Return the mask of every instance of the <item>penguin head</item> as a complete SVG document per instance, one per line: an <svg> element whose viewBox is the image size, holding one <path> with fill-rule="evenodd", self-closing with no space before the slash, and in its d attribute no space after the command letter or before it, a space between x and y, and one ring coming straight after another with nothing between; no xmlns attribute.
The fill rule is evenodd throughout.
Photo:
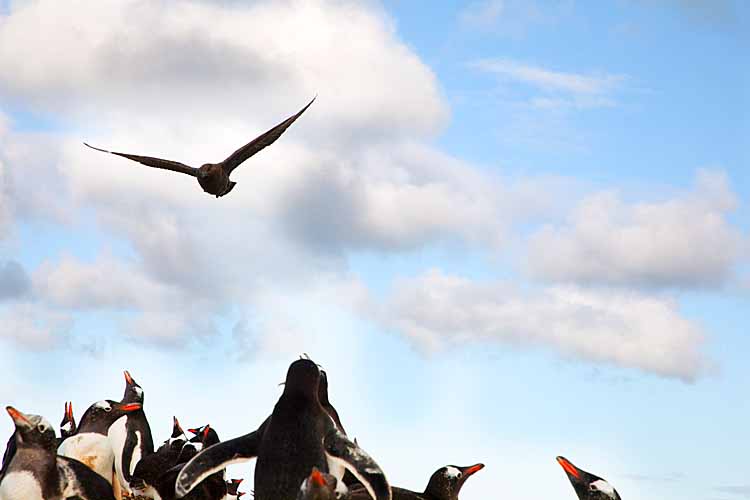
<svg viewBox="0 0 750 500"><path fill-rule="evenodd" d="M220 442L217 432L208 424L195 428L187 429L194 435L189 442L199 445L198 450Z"/></svg>
<svg viewBox="0 0 750 500"><path fill-rule="evenodd" d="M123 403L110 400L101 400L91 405L84 414L81 419L80 432L85 428L87 432L98 431L106 433L108 427L121 417L128 414L142 409L141 403Z"/></svg>
<svg viewBox="0 0 750 500"><path fill-rule="evenodd" d="M39 447L50 450L55 450L57 446L57 439L52 425L42 416L30 414L24 414L11 406L7 406L6 410L13 421L16 429L16 444L20 447Z"/></svg>
<svg viewBox="0 0 750 500"><path fill-rule="evenodd" d="M164 442L173 450L176 451L180 450L187 440L187 438L177 418L173 416L173 429L169 439Z"/></svg>
<svg viewBox="0 0 750 500"><path fill-rule="evenodd" d="M289 394L294 392L317 397L319 389L320 371L317 365L311 359L300 359L293 362L290 366L288 370L284 387L284 393Z"/></svg>
<svg viewBox="0 0 750 500"><path fill-rule="evenodd" d="M298 493L297 500L335 500L341 498L346 491L345 486L343 491L338 487L338 481L336 477L330 474L321 472L314 466L311 473L303 482Z"/></svg>
<svg viewBox="0 0 750 500"><path fill-rule="evenodd" d="M565 472L580 500L620 500L620 497L616 490L605 480L595 475L582 470L575 466L562 456L558 456L557 460Z"/></svg>
<svg viewBox="0 0 750 500"><path fill-rule="evenodd" d="M444 500L456 500L463 485L468 478L475 473L484 468L483 464L479 463L471 466L467 466L463 467L450 465L443 467L434 472L430 479L425 493L437 499Z"/></svg>
<svg viewBox="0 0 750 500"><path fill-rule="evenodd" d="M227 494L230 495L237 496L238 494L238 489L243 480L244 479L231 479L231 481L227 481L226 484L227 490Z"/></svg>
<svg viewBox="0 0 750 500"><path fill-rule="evenodd" d="M132 377L129 372L130 371L124 370L124 375L126 383L126 386L122 401L124 403L133 403L137 402L142 404L144 401L144 392L141 387Z"/></svg>
<svg viewBox="0 0 750 500"><path fill-rule="evenodd" d="M76 425L75 420L73 414L72 402L65 402L65 411L64 416L60 424L60 429L61 435L63 439L75 433L76 429Z"/></svg>

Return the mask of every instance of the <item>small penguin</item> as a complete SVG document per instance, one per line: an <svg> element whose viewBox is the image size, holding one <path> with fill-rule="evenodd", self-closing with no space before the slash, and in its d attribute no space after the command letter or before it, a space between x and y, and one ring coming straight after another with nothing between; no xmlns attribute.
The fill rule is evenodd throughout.
<svg viewBox="0 0 750 500"><path fill-rule="evenodd" d="M73 415L73 411L72 402L65 402L65 413L60 425L60 432L61 436L59 440L60 444L64 439L74 434L76 430L76 424L75 419Z"/></svg>
<svg viewBox="0 0 750 500"><path fill-rule="evenodd" d="M255 472L255 500L295 500L301 484L314 466L326 472L331 461L338 462L354 473L375 500L391 500L391 488L382 470L368 454L349 440L337 427L333 420L321 405L318 395L320 379L319 367L310 359L300 359L290 365L282 394L269 417L254 431L246 435L208 447L191 459L179 473L175 488L178 498L186 495L205 478L233 463L243 462L257 457Z"/></svg>
<svg viewBox="0 0 750 500"><path fill-rule="evenodd" d="M156 450L156 453L161 452L164 448L179 452L188 440L186 435L177 418L173 416L173 425L172 432L169 439L165 440L163 444Z"/></svg>
<svg viewBox="0 0 750 500"><path fill-rule="evenodd" d="M25 414L8 405L6 409L16 428L16 441L17 451L11 460L6 473L0 482L0 498L6 500L115 500L110 484L79 461L69 458L56 455L57 439L52 425L42 417L37 415Z"/></svg>
<svg viewBox="0 0 750 500"><path fill-rule="evenodd" d="M430 478L424 492L420 493L397 487L392 488L393 494L393 500L458 500L458 496L461 489L468 478L485 467L480 463L470 466L463 467L451 465L442 467L435 471ZM351 500L364 500L368 498L367 492L362 487L352 487L350 494Z"/></svg>
<svg viewBox="0 0 750 500"><path fill-rule="evenodd" d="M326 473L322 473L314 466L311 473L303 482L298 493L297 500L344 500L349 498L346 486L333 475Z"/></svg>
<svg viewBox="0 0 750 500"><path fill-rule="evenodd" d="M108 436L114 455L115 470L120 484L127 493L131 493L129 484L136 465L141 458L154 453L153 439L148 421L142 408L137 411L131 412L114 422L108 431ZM127 370L124 373L126 386L122 402L123 404L136 403L142 406L144 402L144 393L141 387L135 381Z"/></svg>
<svg viewBox="0 0 750 500"><path fill-rule="evenodd" d="M621 500L621 498L616 490L605 480L597 476L582 470L575 466L561 455L555 458L564 470L577 495L580 500Z"/></svg>
<svg viewBox="0 0 750 500"><path fill-rule="evenodd" d="M238 491L239 487L243 480L244 479L234 479L226 482L227 493L223 500L238 500L245 493Z"/></svg>
<svg viewBox="0 0 750 500"><path fill-rule="evenodd" d="M108 431L115 421L128 414L141 409L141 403L128 403L124 404L110 400L102 400L91 405L82 416L75 433L62 441L58 448L58 454L78 460L92 469L107 480L111 485L114 460L114 454L108 436Z"/></svg>

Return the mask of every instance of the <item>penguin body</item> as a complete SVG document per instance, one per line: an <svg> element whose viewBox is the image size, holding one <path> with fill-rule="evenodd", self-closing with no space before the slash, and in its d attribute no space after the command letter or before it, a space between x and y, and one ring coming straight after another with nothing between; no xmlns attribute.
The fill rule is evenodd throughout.
<svg viewBox="0 0 750 500"><path fill-rule="evenodd" d="M344 500L349 498L348 492L346 487L341 481L331 474L325 473L321 473L318 469L314 467L309 477L305 479L300 487L297 500Z"/></svg>
<svg viewBox="0 0 750 500"><path fill-rule="evenodd" d="M120 484L126 492L131 493L129 484L136 466L140 459L154 453L153 440L149 424L142 408L136 411L131 412L119 418L108 430L108 437L113 451L115 471ZM124 395L121 404L138 404L142 406L144 401L144 393L141 387L137 384L128 371L124 372L126 384Z"/></svg>
<svg viewBox="0 0 750 500"><path fill-rule="evenodd" d="M202 480L230 464L246 461L257 457L254 488L255 500L295 500L301 485L314 466L326 473L330 462L340 463L355 474L376 500L391 500L390 487L384 474L377 464L368 454L346 438L320 403L318 396L320 375L317 365L309 359L300 359L291 364L288 371L283 393L276 404L272 413L257 430L243 436L208 447L191 459L179 473L176 484L177 497L185 496Z"/></svg>

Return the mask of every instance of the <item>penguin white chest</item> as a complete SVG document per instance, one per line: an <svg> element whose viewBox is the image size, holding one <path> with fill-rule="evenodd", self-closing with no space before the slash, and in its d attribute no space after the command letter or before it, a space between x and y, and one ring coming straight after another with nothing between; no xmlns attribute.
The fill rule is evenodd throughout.
<svg viewBox="0 0 750 500"><path fill-rule="evenodd" d="M42 493L40 484L31 472L27 471L10 472L0 483L0 500L44 500Z"/></svg>
<svg viewBox="0 0 750 500"><path fill-rule="evenodd" d="M75 459L80 461L106 479L111 484L111 472L114 457L110 443L107 437L101 434L95 433L82 433L70 437L63 441L58 449L58 454L64 456Z"/></svg>
<svg viewBox="0 0 750 500"><path fill-rule="evenodd" d="M123 416L110 426L108 432L108 436L114 455L114 464L116 473L121 486L129 493L131 493L131 489L128 482L125 477L125 472L123 469L123 456L126 443L128 437L127 422L127 416ZM140 431L135 431L135 444L129 466L128 476L132 476L136 466L141 458L141 444L142 439Z"/></svg>

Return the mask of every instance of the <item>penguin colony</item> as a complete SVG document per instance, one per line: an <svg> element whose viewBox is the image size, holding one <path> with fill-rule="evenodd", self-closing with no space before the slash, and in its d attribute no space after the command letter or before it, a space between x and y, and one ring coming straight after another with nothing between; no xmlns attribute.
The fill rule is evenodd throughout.
<svg viewBox="0 0 750 500"><path fill-rule="evenodd" d="M481 463L469 466L448 465L435 470L422 493L390 486L384 472L374 459L347 436L338 413L329 400L327 375L307 356L293 362L288 369L283 392L269 416L250 433L223 442L210 424L190 429L191 438L184 431L177 418L173 418L171 435L156 450L144 408L144 392L128 371L124 372L126 387L121 401L105 399L91 404L76 425L72 403L66 401L58 438L50 423L42 416L24 413L10 405L6 409L16 428L8 440L0 471L0 500L112 500L125 498L163 500L236 500L246 493L239 491L241 479L226 480L227 465L256 459L253 496L257 500L456 500L466 480L485 466ZM251 156L275 142L312 103L314 99L298 112L241 147L221 162L194 168L179 162L152 157L113 152L86 145L95 150L116 155L151 167L175 171L196 177L204 192L219 198L229 193L236 183L228 179L232 171ZM620 500L619 494L607 481L575 466L564 457L556 457L580 500Z"/></svg>
<svg viewBox="0 0 750 500"><path fill-rule="evenodd" d="M194 500L237 500L246 493L239 490L242 479L227 480L225 470L228 465L256 459L253 496L258 500L456 500L466 480L485 466L481 463L469 466L448 465L435 470L422 493L391 486L384 472L373 458L345 433L338 413L329 399L327 374L309 358L292 362L288 370L282 394L267 418L253 432L222 442L216 430L208 424L185 431L174 416L171 435L155 450L144 408L144 391L128 372L124 371L126 387L121 401L105 399L91 404L76 425L72 403L66 403L59 438L50 423L42 416L24 413L9 405L6 410L16 426L6 448L0 472L0 500L113 500L117 498L168 500L182 498ZM619 494L606 480L580 469L563 457L556 457L580 500L620 500Z"/></svg>

